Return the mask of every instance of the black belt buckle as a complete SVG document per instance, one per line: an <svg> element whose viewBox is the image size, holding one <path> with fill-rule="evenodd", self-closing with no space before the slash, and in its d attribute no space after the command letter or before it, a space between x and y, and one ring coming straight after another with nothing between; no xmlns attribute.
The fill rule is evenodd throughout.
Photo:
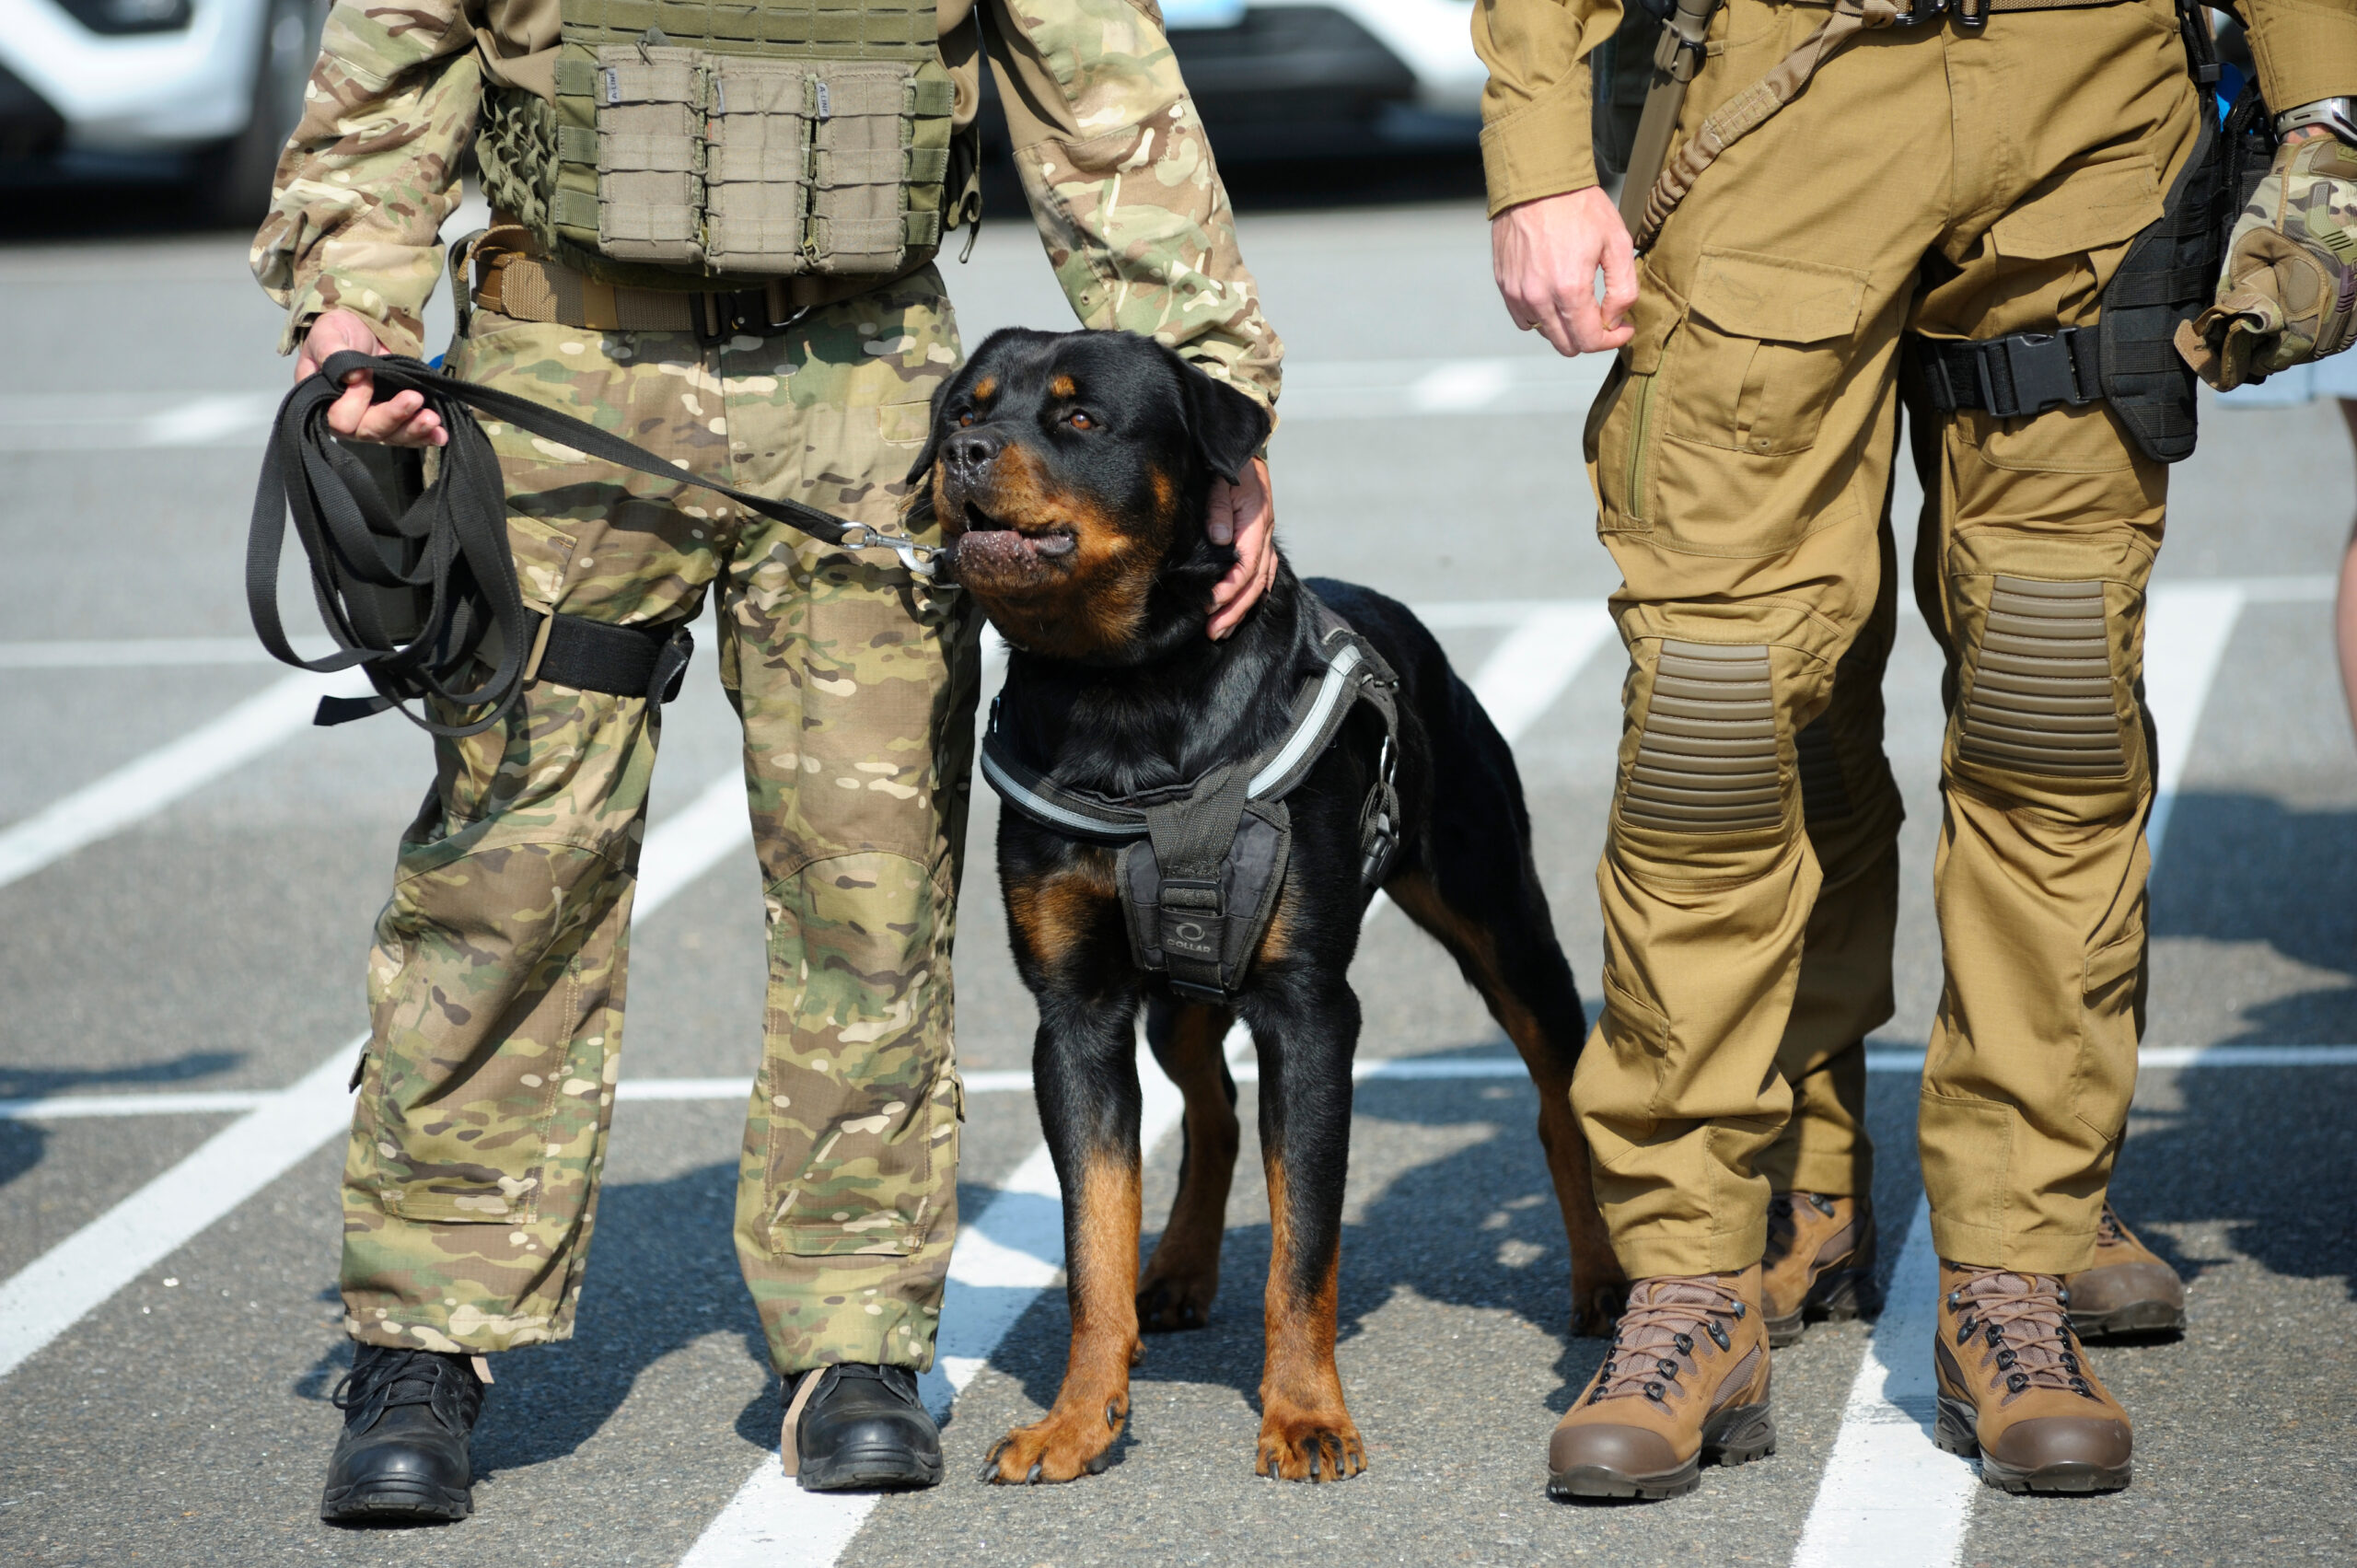
<svg viewBox="0 0 2357 1568"><path fill-rule="evenodd" d="M2001 339L1983 353L2003 353L2013 391L2011 406L2003 410L2004 418L2031 415L2059 405L2081 406L2097 400L2101 390L2084 391L2079 387L2074 346L2081 329L2072 328L2050 333L2021 333ZM1985 405L1994 411L2003 407L1993 398ZM1983 361L1984 389L1987 369Z"/></svg>
<svg viewBox="0 0 2357 1568"><path fill-rule="evenodd" d="M695 295L693 311L695 334L701 346L717 347L737 335L762 335L771 329L769 293L765 287L722 293Z"/></svg>
<svg viewBox="0 0 2357 1568"><path fill-rule="evenodd" d="M1894 25L1900 28L1910 28L1923 22L1933 21L1947 14L1951 0L1913 0L1908 8L1898 13L1895 18Z"/></svg>

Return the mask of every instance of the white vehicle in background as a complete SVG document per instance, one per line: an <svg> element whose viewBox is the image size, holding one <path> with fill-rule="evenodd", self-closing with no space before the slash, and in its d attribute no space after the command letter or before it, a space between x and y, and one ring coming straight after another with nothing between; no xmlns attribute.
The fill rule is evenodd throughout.
<svg viewBox="0 0 2357 1568"><path fill-rule="evenodd" d="M226 224L257 222L266 207L274 161L299 115L329 0L0 0L0 182L88 182L178 178L191 181L203 215Z"/></svg>
<svg viewBox="0 0 2357 1568"><path fill-rule="evenodd" d="M1470 43L1472 0L1164 0L1161 8L1172 46L1221 159L1369 155L1390 149L1471 147L1478 137L1480 96L1487 75Z"/></svg>

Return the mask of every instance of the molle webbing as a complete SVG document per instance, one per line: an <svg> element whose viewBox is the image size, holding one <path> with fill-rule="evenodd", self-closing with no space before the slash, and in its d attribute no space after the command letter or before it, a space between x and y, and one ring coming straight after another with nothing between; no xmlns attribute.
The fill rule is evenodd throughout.
<svg viewBox="0 0 2357 1568"><path fill-rule="evenodd" d="M1991 608L1961 707L1959 751L1964 760L2009 772L2032 775L2117 775L2126 769L2115 698L2102 582L2036 582L2000 575L1994 578Z"/></svg>
<svg viewBox="0 0 2357 1568"><path fill-rule="evenodd" d="M1728 831L1772 826L1782 819L1782 799L1775 714L1768 649L1762 645L1718 645L1664 640L1638 749L1619 807L1624 820L1647 827L1682 832Z"/></svg>
<svg viewBox="0 0 2357 1568"><path fill-rule="evenodd" d="M860 0L833 4L702 5L662 0L564 0L553 104L506 87L489 87L479 148L487 195L527 223L550 258L603 282L649 288L710 289L795 275L886 277L922 263L940 242L950 168L955 87L939 54L936 9L930 0Z"/></svg>

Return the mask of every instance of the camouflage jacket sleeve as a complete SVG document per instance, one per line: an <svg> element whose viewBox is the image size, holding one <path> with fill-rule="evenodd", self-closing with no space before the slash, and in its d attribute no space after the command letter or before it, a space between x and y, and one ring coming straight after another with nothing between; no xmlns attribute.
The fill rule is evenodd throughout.
<svg viewBox="0 0 2357 1568"><path fill-rule="evenodd" d="M1590 52L1612 37L1620 21L1622 0L1477 0L1472 20L1473 45L1489 71L1481 105L1481 143L1491 215L1521 203L1599 184L1592 155Z"/></svg>
<svg viewBox="0 0 2357 1568"><path fill-rule="evenodd" d="M1282 344L1260 314L1256 283L1240 258L1231 210L1204 133L1163 31L1155 0L988 0L989 45L1022 180L1060 284L1083 324L1150 334L1271 408L1278 394Z"/></svg>
<svg viewBox="0 0 2357 1568"><path fill-rule="evenodd" d="M2262 90L2268 104L2278 112L2326 98L2357 95L2357 5L2351 0L2225 0L2245 22Z"/></svg>
<svg viewBox="0 0 2357 1568"><path fill-rule="evenodd" d="M314 318L331 308L346 308L370 319L389 353L422 353L423 308L442 271L438 229L457 203L458 160L472 136L481 91L470 0L338 0L325 23L321 53L307 89L305 112L278 165L272 207L253 243L250 266L265 290L289 312L280 352L290 352Z"/></svg>

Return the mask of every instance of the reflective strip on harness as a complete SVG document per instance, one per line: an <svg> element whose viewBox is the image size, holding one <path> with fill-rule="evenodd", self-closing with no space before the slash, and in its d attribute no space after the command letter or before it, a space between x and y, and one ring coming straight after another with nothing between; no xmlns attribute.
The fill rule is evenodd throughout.
<svg viewBox="0 0 2357 1568"><path fill-rule="evenodd" d="M994 708L981 748L981 774L1010 808L1049 830L1120 848L1116 879L1133 958L1141 969L1165 977L1175 993L1190 999L1230 1003L1238 993L1275 907L1291 851L1290 819L1283 798L1305 779L1339 736L1352 709L1361 701L1376 709L1386 730L1374 783L1361 810L1361 877L1365 888L1380 886L1398 853L1400 814L1393 773L1398 754L1397 679L1380 655L1306 589L1303 596L1325 668L1300 690L1286 733L1269 751L1242 764L1216 766L1190 784L1110 800L1061 786L1015 754Z"/></svg>

